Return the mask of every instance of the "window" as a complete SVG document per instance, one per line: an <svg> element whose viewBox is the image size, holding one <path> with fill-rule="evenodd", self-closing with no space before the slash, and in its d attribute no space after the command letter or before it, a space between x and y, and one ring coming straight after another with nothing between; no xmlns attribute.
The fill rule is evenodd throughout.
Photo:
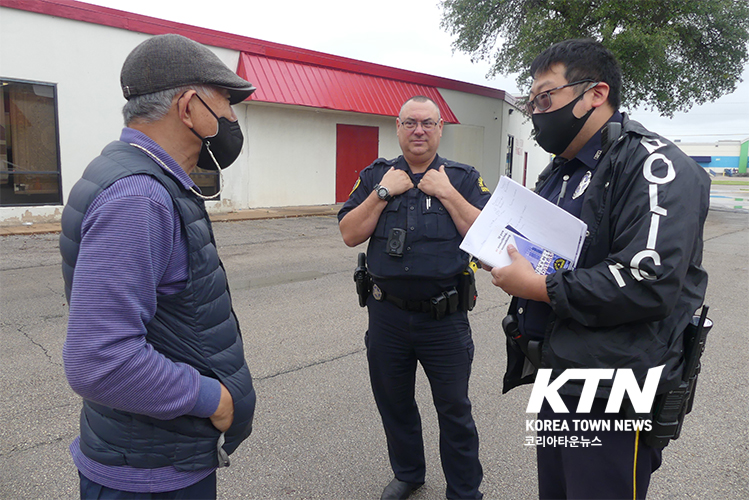
<svg viewBox="0 0 750 500"><path fill-rule="evenodd" d="M508 140L506 154L506 162L505 175L512 178L513 170L514 141L514 136L508 135Z"/></svg>
<svg viewBox="0 0 750 500"><path fill-rule="evenodd" d="M193 181L198 187L204 196L214 196L219 190L219 184L220 180L218 171L210 171L196 167L190 175L190 176ZM222 198L216 197L217 200Z"/></svg>
<svg viewBox="0 0 750 500"><path fill-rule="evenodd" d="M33 82L14 81L0 78L0 206L49 205L61 205L61 186L55 85Z"/></svg>

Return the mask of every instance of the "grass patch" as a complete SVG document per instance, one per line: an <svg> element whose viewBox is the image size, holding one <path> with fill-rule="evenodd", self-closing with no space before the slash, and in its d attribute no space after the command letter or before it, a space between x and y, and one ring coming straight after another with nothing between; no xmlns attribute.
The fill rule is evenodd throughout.
<svg viewBox="0 0 750 500"><path fill-rule="evenodd" d="M712 179L712 184L719 185L743 185L747 186L749 184L748 177L743 179Z"/></svg>

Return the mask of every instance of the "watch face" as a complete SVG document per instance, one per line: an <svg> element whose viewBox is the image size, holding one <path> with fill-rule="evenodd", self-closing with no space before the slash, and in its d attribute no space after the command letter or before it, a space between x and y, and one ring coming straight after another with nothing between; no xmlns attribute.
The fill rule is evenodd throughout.
<svg viewBox="0 0 750 500"><path fill-rule="evenodd" d="M379 187L377 191L377 194L379 198L384 199L388 196L389 193L387 188L383 187Z"/></svg>

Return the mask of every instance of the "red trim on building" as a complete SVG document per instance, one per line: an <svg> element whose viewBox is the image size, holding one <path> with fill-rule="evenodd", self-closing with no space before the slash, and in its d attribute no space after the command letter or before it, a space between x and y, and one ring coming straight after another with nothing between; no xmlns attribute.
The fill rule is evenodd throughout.
<svg viewBox="0 0 750 500"><path fill-rule="evenodd" d="M260 89L252 96L252 100L310 106L330 109L396 116L403 101L414 95L424 95L434 100L440 108L443 119L449 123L460 123L435 87L499 99L514 103L515 99L504 91L473 84L276 43L170 21L71 0L0 0L0 7L10 8L153 35L172 33L180 34L203 44L242 52L237 73L257 85ZM264 65L278 69L265 75L258 70Z"/></svg>
<svg viewBox="0 0 750 500"><path fill-rule="evenodd" d="M435 87L394 80L357 73L246 53L242 53L239 62L238 74L254 84L258 90L251 96L251 100L256 101L286 104L390 116L398 116L401 105L412 96L419 95L427 96L437 103L443 119L448 123L460 123L453 112Z"/></svg>
<svg viewBox="0 0 750 500"><path fill-rule="evenodd" d="M242 36L169 21L71 0L0 0L0 7L4 7L107 26L152 35L168 33L176 33L190 38L200 43L278 59L282 59L417 84L457 91L515 102L505 91L488 87L381 65Z"/></svg>

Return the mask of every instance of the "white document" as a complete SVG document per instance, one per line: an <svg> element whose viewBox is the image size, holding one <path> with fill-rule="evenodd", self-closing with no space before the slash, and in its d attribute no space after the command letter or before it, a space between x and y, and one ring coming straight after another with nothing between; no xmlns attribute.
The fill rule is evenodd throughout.
<svg viewBox="0 0 750 500"><path fill-rule="evenodd" d="M503 267L511 263L506 246L513 243L541 274L546 274L577 265L587 228L585 223L569 213L504 175L500 180L491 198L469 230L461 244L460 248L491 267ZM550 258L551 253L554 257L548 268L545 264ZM558 266L555 262L569 262ZM540 257L544 264L537 265ZM537 256L537 263L533 260Z"/></svg>

